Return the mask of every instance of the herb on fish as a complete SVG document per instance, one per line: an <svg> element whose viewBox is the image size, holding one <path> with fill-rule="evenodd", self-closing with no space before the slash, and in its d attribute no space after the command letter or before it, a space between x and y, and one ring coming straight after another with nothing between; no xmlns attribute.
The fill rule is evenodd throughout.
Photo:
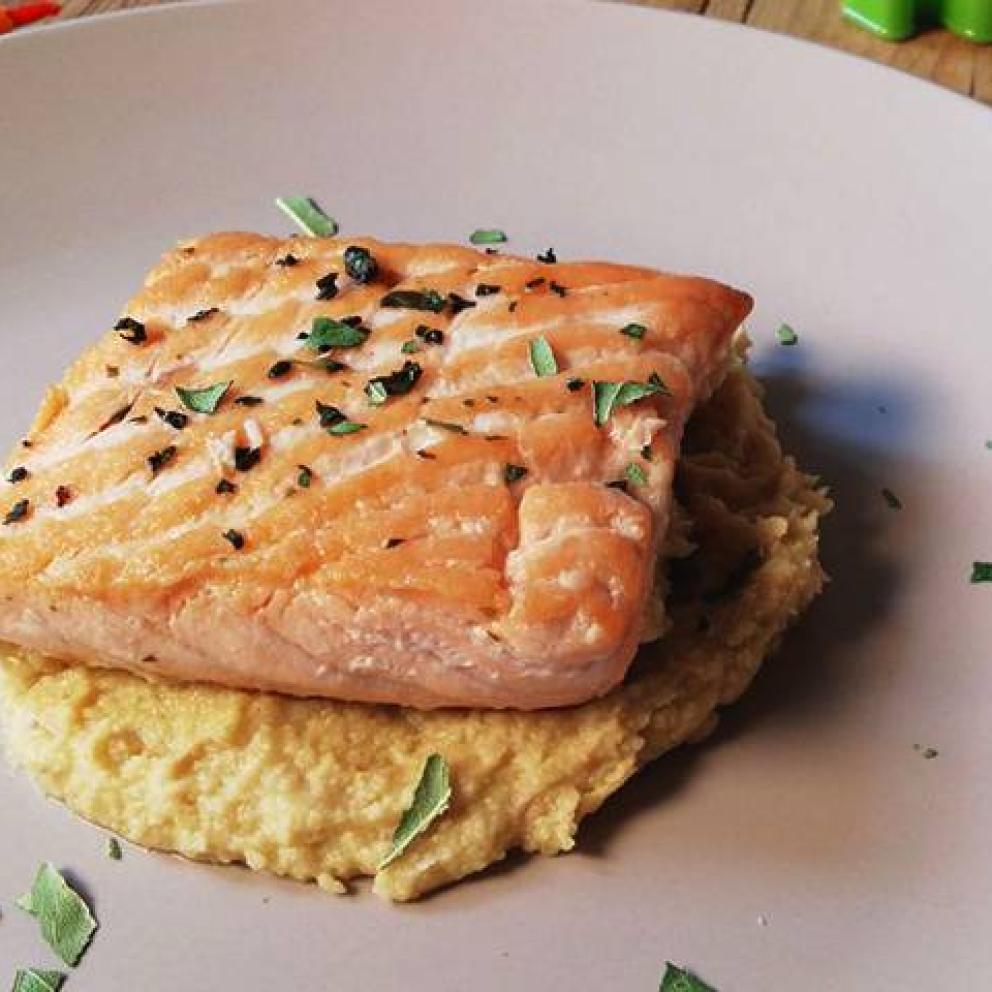
<svg viewBox="0 0 992 992"><path fill-rule="evenodd" d="M323 212L314 199L307 197L289 196L276 198L275 202L277 207L281 210L308 235L320 237L332 237L338 232L338 224L334 219Z"/></svg>
<svg viewBox="0 0 992 992"><path fill-rule="evenodd" d="M387 308L400 309L409 309L439 313L444 309L445 303L444 299L436 290L430 289L425 291L413 290L394 290L386 294L380 301L380 305Z"/></svg>
<svg viewBox="0 0 992 992"><path fill-rule="evenodd" d="M415 336L419 338L428 344L437 345L443 344L444 340L444 335L441 330L423 325L419 325L415 330Z"/></svg>
<svg viewBox="0 0 992 992"><path fill-rule="evenodd" d="M401 369L395 371L388 375L376 377L369 380L364 389L371 405L381 405L391 396L403 395L409 393L414 387L422 375L422 368L417 362L406 360Z"/></svg>
<svg viewBox="0 0 992 992"><path fill-rule="evenodd" d="M667 394L668 390L655 372L645 384L635 381L615 382L593 382L594 421L599 426L604 425L616 407L628 406L646 397L659 394Z"/></svg>
<svg viewBox="0 0 992 992"><path fill-rule="evenodd" d="M118 840L113 837L109 837L106 842L105 849L106 858L116 861L121 861L123 854L121 846Z"/></svg>
<svg viewBox="0 0 992 992"><path fill-rule="evenodd" d="M315 406L319 419L319 423L322 428L327 428L347 420L347 416L342 411L335 407L321 402L317 399Z"/></svg>
<svg viewBox="0 0 992 992"><path fill-rule="evenodd" d="M981 583L992 582L992 562L979 561L975 561L972 566L971 583Z"/></svg>
<svg viewBox="0 0 992 992"><path fill-rule="evenodd" d="M416 455L421 458L427 460L436 460L436 454L428 450L424 449L419 449L416 451Z"/></svg>
<svg viewBox="0 0 992 992"><path fill-rule="evenodd" d="M498 285L481 283L476 286L475 293L477 297L483 297L497 294L501 292L502 287Z"/></svg>
<svg viewBox="0 0 992 992"><path fill-rule="evenodd" d="M447 302L454 316L465 310L476 306L476 302L467 299L454 292L449 292Z"/></svg>
<svg viewBox="0 0 992 992"><path fill-rule="evenodd" d="M236 484L225 478L221 478L215 486L215 493L219 495L227 495L236 493L238 488Z"/></svg>
<svg viewBox="0 0 992 992"><path fill-rule="evenodd" d="M546 277L540 276L532 279L525 283L525 288L529 290L537 288L546 283Z"/></svg>
<svg viewBox="0 0 992 992"><path fill-rule="evenodd" d="M623 492L627 492L628 484L626 479L618 479L606 483L607 487L618 490Z"/></svg>
<svg viewBox="0 0 992 992"><path fill-rule="evenodd" d="M276 362L267 370L267 377L271 379L277 379L285 376L292 370L293 362L283 359Z"/></svg>
<svg viewBox="0 0 992 992"><path fill-rule="evenodd" d="M183 430L188 424L188 416L179 411L166 410L157 406L154 409L155 414L165 423L177 430Z"/></svg>
<svg viewBox="0 0 992 992"><path fill-rule="evenodd" d="M187 324L200 322L207 319L213 315L220 312L218 307L212 307L207 309L201 309L187 318Z"/></svg>
<svg viewBox="0 0 992 992"><path fill-rule="evenodd" d="M152 453L147 459L152 475L155 476L175 459L177 452L175 445L170 445L160 450Z"/></svg>
<svg viewBox="0 0 992 992"><path fill-rule="evenodd" d="M236 446L234 452L234 466L237 471L244 473L249 471L257 465L261 458L261 449L256 447L244 446Z"/></svg>
<svg viewBox="0 0 992 992"><path fill-rule="evenodd" d="M538 377L546 377L556 375L559 370L555 356L547 339L542 335L531 341L529 347L530 366Z"/></svg>
<svg viewBox="0 0 992 992"><path fill-rule="evenodd" d="M12 484L16 484L22 482L30 476L30 473L26 467L22 466L19 466L12 469L7 478L7 481Z"/></svg>
<svg viewBox="0 0 992 992"><path fill-rule="evenodd" d="M79 962L91 941L98 926L85 902L52 865L46 862L39 867L31 891L17 899L17 906L37 919L44 939L51 948L66 965L73 967Z"/></svg>
<svg viewBox="0 0 992 992"><path fill-rule="evenodd" d="M506 483L511 484L521 479L529 473L526 467L508 463L504 466L503 476Z"/></svg>
<svg viewBox="0 0 992 992"><path fill-rule="evenodd" d="M342 436L351 434L366 429L367 425L363 423L353 422L349 420L343 420L326 429L328 433L334 436Z"/></svg>
<svg viewBox="0 0 992 992"><path fill-rule="evenodd" d="M287 253L286 255L275 260L275 265L281 267L292 267L299 264L299 259L291 253Z"/></svg>
<svg viewBox="0 0 992 992"><path fill-rule="evenodd" d="M252 395L244 395L235 399L234 404L245 407L254 407L262 404L265 401L260 397Z"/></svg>
<svg viewBox="0 0 992 992"><path fill-rule="evenodd" d="M508 305L507 309L509 313L514 313L519 305L519 300L512 300Z"/></svg>
<svg viewBox="0 0 992 992"><path fill-rule="evenodd" d="M306 346L320 353L335 348L345 348L361 346L368 337L369 332L363 328L354 326L350 323L327 317L317 317L313 319L311 331L306 335Z"/></svg>
<svg viewBox="0 0 992 992"><path fill-rule="evenodd" d="M413 354L422 350L420 344L414 340L406 340L401 346L400 353L407 354Z"/></svg>
<svg viewBox="0 0 992 992"><path fill-rule="evenodd" d="M59 992L66 978L64 973L52 970L46 970L31 968L17 970L11 992Z"/></svg>
<svg viewBox="0 0 992 992"><path fill-rule="evenodd" d="M299 487L305 489L310 487L313 477L312 471L308 466L300 464L298 467L299 472L297 478L297 483Z"/></svg>
<svg viewBox="0 0 992 992"><path fill-rule="evenodd" d="M147 341L147 332L144 324L129 316L126 316L118 320L113 329L118 332L120 337L127 342L134 345L140 345Z"/></svg>
<svg viewBox="0 0 992 992"><path fill-rule="evenodd" d="M642 486L647 484L647 476L642 466L634 462L632 462L627 465L625 472L626 479L634 484Z"/></svg>
<svg viewBox="0 0 992 992"><path fill-rule="evenodd" d="M549 284L549 289L558 296L564 298L567 294L567 288L553 280Z"/></svg>
<svg viewBox="0 0 992 992"><path fill-rule="evenodd" d="M105 367L105 373L108 378L118 378L120 374L120 370L118 366L108 364Z"/></svg>
<svg viewBox="0 0 992 992"><path fill-rule="evenodd" d="M790 325L783 323L776 332L776 334L779 344L786 346L793 346L799 343L799 339L798 335Z"/></svg>
<svg viewBox="0 0 992 992"><path fill-rule="evenodd" d="M576 392L581 390L585 384L585 380L578 378L572 378L566 381L566 389L571 392Z"/></svg>
<svg viewBox="0 0 992 992"><path fill-rule="evenodd" d="M296 359L295 364L331 374L346 370L349 367L344 363L330 357L323 357L312 361Z"/></svg>
<svg viewBox="0 0 992 992"><path fill-rule="evenodd" d="M60 485L56 488L55 495L55 503L58 508L62 508L68 504L72 498L72 490L67 485Z"/></svg>
<svg viewBox="0 0 992 992"><path fill-rule="evenodd" d="M245 544L245 538L241 533L233 529L229 529L222 535L225 540L229 542L234 549L239 551L243 549Z"/></svg>
<svg viewBox="0 0 992 992"><path fill-rule="evenodd" d="M10 525L22 521L28 514L30 507L30 501L27 499L21 499L12 506L3 519L3 525Z"/></svg>
<svg viewBox="0 0 992 992"><path fill-rule="evenodd" d="M193 388L175 387L175 392L184 406L193 412L210 415L215 413L224 397L233 384L233 380L226 381L201 388Z"/></svg>
<svg viewBox="0 0 992 992"><path fill-rule="evenodd" d="M430 426L439 429L445 430L449 432L462 435L466 435L470 432L462 425L446 421L437 420L430 418L424 418L424 422Z"/></svg>
<svg viewBox="0 0 992 992"><path fill-rule="evenodd" d="M545 252L536 256L537 260L540 262L548 264L553 264L557 263L557 258L553 248L549 247Z"/></svg>
<svg viewBox="0 0 992 992"><path fill-rule="evenodd" d="M443 756L435 753L427 757L410 804L404 812L393 835L391 847L379 865L379 870L384 869L402 855L416 838L425 832L432 823L447 810L452 795L449 768Z"/></svg>
<svg viewBox="0 0 992 992"><path fill-rule="evenodd" d="M385 547L387 549L391 549L405 543L405 539L396 537L392 537L387 540Z"/></svg>
<svg viewBox="0 0 992 992"><path fill-rule="evenodd" d="M644 325L637 323L629 323L620 329L620 333L632 338L639 340L644 338L647 329Z"/></svg>
<svg viewBox="0 0 992 992"><path fill-rule="evenodd" d="M366 284L374 280L378 274L378 265L375 259L367 249L361 246L350 246L345 249L344 256L345 269L348 276L358 283Z"/></svg>
<svg viewBox="0 0 992 992"><path fill-rule="evenodd" d="M338 288L336 284L338 277L338 272L331 272L316 280L316 300L323 301L332 299L338 294Z"/></svg>
<svg viewBox="0 0 992 992"><path fill-rule="evenodd" d="M508 240L506 233L499 229L477 229L472 232L469 238L471 244L476 245L488 245L504 243Z"/></svg>
<svg viewBox="0 0 992 992"><path fill-rule="evenodd" d="M716 990L685 969L676 966L670 962L666 962L666 969L661 981L659 992L716 992Z"/></svg>
<svg viewBox="0 0 992 992"><path fill-rule="evenodd" d="M903 505L900 499L888 488L883 488L881 491L882 496L889 508L896 510L902 509Z"/></svg>

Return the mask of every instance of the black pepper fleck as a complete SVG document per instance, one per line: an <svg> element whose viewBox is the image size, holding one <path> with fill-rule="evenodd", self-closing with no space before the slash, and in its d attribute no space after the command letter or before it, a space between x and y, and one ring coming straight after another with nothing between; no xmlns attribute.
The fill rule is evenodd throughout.
<svg viewBox="0 0 992 992"><path fill-rule="evenodd" d="M223 535L224 539L230 543L234 549L239 551L243 549L245 544L244 536L239 532L233 529L228 529Z"/></svg>
<svg viewBox="0 0 992 992"><path fill-rule="evenodd" d="M70 487L60 483L55 492L55 503L58 508L61 508L68 504L73 498L73 493Z"/></svg>
<svg viewBox="0 0 992 992"><path fill-rule="evenodd" d="M187 318L187 324L200 322L207 319L215 314L220 312L218 307L212 307L205 309L201 309Z"/></svg>
<svg viewBox="0 0 992 992"><path fill-rule="evenodd" d="M525 283L525 289L534 289L542 285L546 282L546 277L537 277L532 279Z"/></svg>
<svg viewBox="0 0 992 992"><path fill-rule="evenodd" d="M183 430L188 424L189 419L187 415L179 411L174 411L166 410L160 407L155 407L154 412L162 421L177 430Z"/></svg>
<svg viewBox="0 0 992 992"><path fill-rule="evenodd" d="M578 378L572 378L566 381L566 388L571 392L576 392L582 389L585 384L585 380Z"/></svg>
<svg viewBox="0 0 992 992"><path fill-rule="evenodd" d="M275 379L283 377L291 371L293 362L287 360L279 360L270 367L267 372L268 378Z"/></svg>
<svg viewBox="0 0 992 992"><path fill-rule="evenodd" d="M286 255L275 260L275 265L282 267L292 267L299 264L299 259L291 253L287 253Z"/></svg>
<svg viewBox="0 0 992 992"><path fill-rule="evenodd" d="M244 446L236 446L234 453L234 459L235 469L240 472L248 472L257 465L261 457L261 449Z"/></svg>
<svg viewBox="0 0 992 992"><path fill-rule="evenodd" d="M139 345L147 341L147 332L144 324L129 316L126 316L118 320L114 326L114 330L118 331L120 337L127 342L134 345Z"/></svg>
<svg viewBox="0 0 992 992"><path fill-rule="evenodd" d="M30 507L30 502L26 499L21 499L12 506L3 519L3 525L10 525L18 522L24 519L28 514Z"/></svg>
<svg viewBox="0 0 992 992"><path fill-rule="evenodd" d="M316 281L317 293L315 298L319 301L334 299L338 292L338 288L336 284L338 277L338 273L334 272L330 272Z"/></svg>
<svg viewBox="0 0 992 992"><path fill-rule="evenodd" d="M480 283L475 290L476 297L483 297L497 294L501 291L501 287L497 285Z"/></svg>
<svg viewBox="0 0 992 992"><path fill-rule="evenodd" d="M386 545L385 544L386 549L391 549L405 543L405 539L396 537L392 537L387 540Z"/></svg>
<svg viewBox="0 0 992 992"><path fill-rule="evenodd" d="M8 482L14 484L22 482L29 477L30 473L24 466L18 466L11 471L7 479Z"/></svg>
<svg viewBox="0 0 992 992"><path fill-rule="evenodd" d="M245 407L254 407L263 403L265 401L260 397L249 395L245 395L235 399L234 404Z"/></svg>
<svg viewBox="0 0 992 992"><path fill-rule="evenodd" d="M222 495L233 494L237 492L237 485L227 479L223 478L218 481L215 487L215 494Z"/></svg>
<svg viewBox="0 0 992 992"><path fill-rule="evenodd" d="M153 476L155 475L174 460L177 453L177 449L174 445L170 445L160 450L152 453L147 459L147 461Z"/></svg>

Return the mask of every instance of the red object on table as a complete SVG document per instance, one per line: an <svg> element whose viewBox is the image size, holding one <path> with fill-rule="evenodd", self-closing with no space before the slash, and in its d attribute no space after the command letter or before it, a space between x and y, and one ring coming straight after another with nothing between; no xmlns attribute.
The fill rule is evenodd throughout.
<svg viewBox="0 0 992 992"><path fill-rule="evenodd" d="M14 29L60 13L62 7L56 2L34 2L9 8L0 6L0 34L8 33Z"/></svg>

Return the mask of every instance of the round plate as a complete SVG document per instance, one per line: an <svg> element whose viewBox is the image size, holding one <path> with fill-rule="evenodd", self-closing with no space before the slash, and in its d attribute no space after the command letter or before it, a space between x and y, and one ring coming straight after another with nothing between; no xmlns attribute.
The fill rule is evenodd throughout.
<svg viewBox="0 0 992 992"><path fill-rule="evenodd" d="M992 587L969 584L972 559L992 558L989 380L992 129L988 110L886 69L778 37L660 12L584 3L299 0L291 3L180 6L41 30L0 42L0 431L11 445L26 426L43 388L111 319L164 248L183 236L224 228L288 230L271 199L286 192L317 195L349 231L412 239L464 239L474 227L503 226L518 251L612 258L713 275L753 291L755 361L791 449L833 487L837 502L823 550L834 583L710 742L662 760L585 826L576 853L556 860L519 859L413 907L390 908L362 887L346 898L232 869L206 868L127 848L121 864L104 859L102 834L40 798L19 775L0 773L0 958L7 967L52 963L32 921L11 906L44 858L71 869L93 895L102 930L68 989L333 988L339 990L654 990L666 959L687 964L721 990L984 987L992 961L992 792L990 788ZM799 332L797 347L777 345L774 330L784 320ZM904 505L892 510L881 493L887 486Z"/></svg>

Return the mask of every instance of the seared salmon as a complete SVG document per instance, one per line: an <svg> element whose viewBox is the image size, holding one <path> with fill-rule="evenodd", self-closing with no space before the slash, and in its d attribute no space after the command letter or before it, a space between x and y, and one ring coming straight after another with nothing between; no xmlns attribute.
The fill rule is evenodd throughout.
<svg viewBox="0 0 992 992"><path fill-rule="evenodd" d="M713 281L614 264L535 261L456 246L385 244L372 239L290 238L226 232L181 244L156 266L115 325L48 391L29 434L10 454L0 492L0 638L68 660L117 666L148 675L414 707L464 706L532 709L581 703L620 683L643 636L658 552L668 526L673 474L685 421L726 374L732 336L752 307L749 296Z"/></svg>

